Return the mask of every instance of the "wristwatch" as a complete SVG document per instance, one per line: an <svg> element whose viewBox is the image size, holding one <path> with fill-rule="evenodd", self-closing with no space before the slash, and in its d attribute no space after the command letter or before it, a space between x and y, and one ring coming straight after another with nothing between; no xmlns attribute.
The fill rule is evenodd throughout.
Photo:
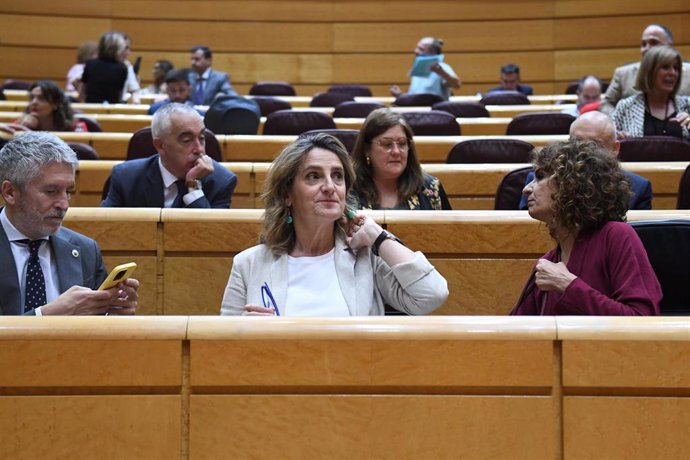
<svg viewBox="0 0 690 460"><path fill-rule="evenodd" d="M391 240L396 241L401 244L404 245L401 240L387 230L382 230L382 231L371 246L371 249L374 255L379 256L379 248L383 241L388 239Z"/></svg>
<svg viewBox="0 0 690 460"><path fill-rule="evenodd" d="M202 185L200 180L196 179L190 179L185 182L185 184L190 192L197 190L201 190L202 189Z"/></svg>

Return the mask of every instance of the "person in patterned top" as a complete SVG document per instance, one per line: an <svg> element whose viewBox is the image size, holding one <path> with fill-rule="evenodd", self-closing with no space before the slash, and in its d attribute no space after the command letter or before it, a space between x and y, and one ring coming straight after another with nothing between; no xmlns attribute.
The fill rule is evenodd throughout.
<svg viewBox="0 0 690 460"><path fill-rule="evenodd" d="M356 179L352 192L352 198L358 209L443 210L452 209L442 185L439 179L423 172L416 151L412 130L400 113L395 112L388 108L381 108L371 112L362 126L352 153L353 164L356 174Z"/></svg>

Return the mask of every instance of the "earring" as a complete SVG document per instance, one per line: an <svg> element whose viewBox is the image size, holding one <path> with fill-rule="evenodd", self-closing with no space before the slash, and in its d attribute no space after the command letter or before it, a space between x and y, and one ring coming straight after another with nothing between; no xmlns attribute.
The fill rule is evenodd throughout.
<svg viewBox="0 0 690 460"><path fill-rule="evenodd" d="M370 157L368 156L366 156L366 160L367 166L370 166Z"/></svg>
<svg viewBox="0 0 690 460"><path fill-rule="evenodd" d="M291 214L291 209L292 208L288 207L288 214L286 220L287 224L289 225L293 223L293 218Z"/></svg>

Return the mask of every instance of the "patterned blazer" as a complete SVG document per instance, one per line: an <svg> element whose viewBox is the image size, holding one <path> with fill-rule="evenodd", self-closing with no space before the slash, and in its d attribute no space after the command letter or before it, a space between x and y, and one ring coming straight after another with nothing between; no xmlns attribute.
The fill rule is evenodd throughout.
<svg viewBox="0 0 690 460"><path fill-rule="evenodd" d="M638 93L619 102L612 116L612 119L618 131L626 132L633 137L644 137L644 120L646 107L644 93ZM687 97L681 96L676 96L673 100L676 112L690 112L690 102ZM690 138L690 133L686 126L682 126L682 134L684 139Z"/></svg>

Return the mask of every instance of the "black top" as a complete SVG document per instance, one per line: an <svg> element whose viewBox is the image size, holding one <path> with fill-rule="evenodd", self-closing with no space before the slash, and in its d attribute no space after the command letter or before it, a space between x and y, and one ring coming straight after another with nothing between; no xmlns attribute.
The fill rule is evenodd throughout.
<svg viewBox="0 0 690 460"><path fill-rule="evenodd" d="M86 84L86 89L85 102L90 103L119 103L121 99L121 95L128 73L126 64L112 60L98 59L93 59L86 62L81 81Z"/></svg>

